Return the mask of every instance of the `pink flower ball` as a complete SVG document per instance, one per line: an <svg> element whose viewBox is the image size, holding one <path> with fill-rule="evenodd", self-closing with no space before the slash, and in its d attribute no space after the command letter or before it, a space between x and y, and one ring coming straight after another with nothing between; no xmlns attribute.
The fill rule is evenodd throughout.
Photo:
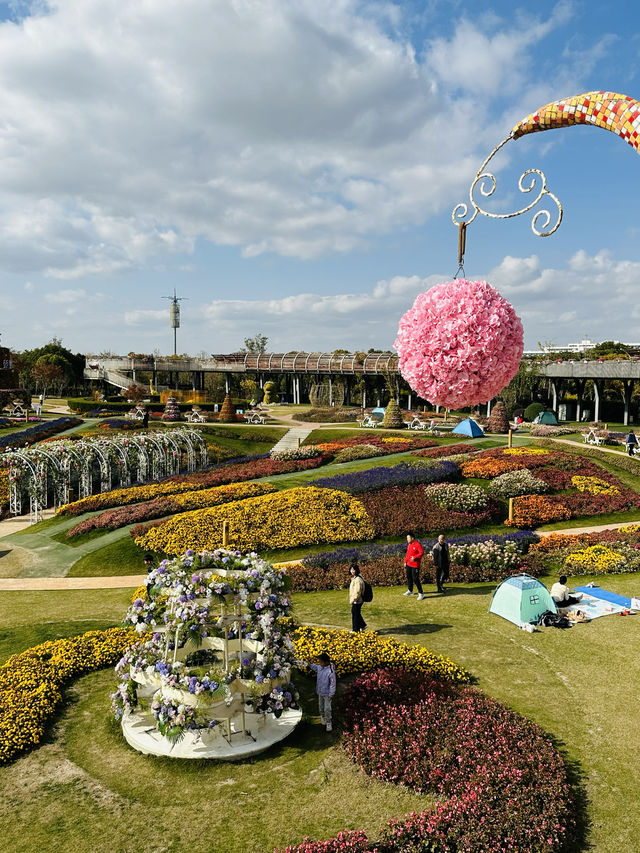
<svg viewBox="0 0 640 853"><path fill-rule="evenodd" d="M417 297L412 307L401 317L397 338L394 345L398 353L400 371L415 393L434 404L456 409L490 400L503 389L517 372L523 351L523 327L511 304L485 281L472 282L463 278L435 286Z"/></svg>

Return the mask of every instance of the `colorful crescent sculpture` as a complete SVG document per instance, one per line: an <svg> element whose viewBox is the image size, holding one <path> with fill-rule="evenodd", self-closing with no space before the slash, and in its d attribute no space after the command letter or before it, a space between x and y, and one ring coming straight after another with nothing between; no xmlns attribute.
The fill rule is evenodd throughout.
<svg viewBox="0 0 640 853"><path fill-rule="evenodd" d="M611 131L625 140L639 153L640 113L640 103L630 96L606 91L592 91L551 102L520 121L513 129L510 136L515 139L530 133L581 124L589 124Z"/></svg>

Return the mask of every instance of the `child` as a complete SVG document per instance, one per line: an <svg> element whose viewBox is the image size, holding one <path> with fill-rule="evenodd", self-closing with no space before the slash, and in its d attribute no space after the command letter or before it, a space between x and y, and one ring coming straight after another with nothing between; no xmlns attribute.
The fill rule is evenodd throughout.
<svg viewBox="0 0 640 853"><path fill-rule="evenodd" d="M316 691L318 695L320 717L326 728L327 733L332 731L332 699L336 690L336 678L335 667L327 653L321 653L318 657L318 664L310 664L310 668L317 674L317 680Z"/></svg>

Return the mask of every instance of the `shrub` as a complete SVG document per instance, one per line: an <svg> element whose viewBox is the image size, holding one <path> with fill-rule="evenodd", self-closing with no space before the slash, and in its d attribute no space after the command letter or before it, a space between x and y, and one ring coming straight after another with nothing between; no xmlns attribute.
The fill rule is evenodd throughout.
<svg viewBox="0 0 640 853"><path fill-rule="evenodd" d="M509 422L504 402L498 401L493 408L487 424L487 431L491 433L499 433L506 434L509 430Z"/></svg>
<svg viewBox="0 0 640 853"><path fill-rule="evenodd" d="M545 411L544 407L541 403L537 402L533 402L528 405L524 411L524 418L528 421L532 422L541 412Z"/></svg>
<svg viewBox="0 0 640 853"><path fill-rule="evenodd" d="M478 452L474 446L460 443L456 444L442 445L429 449L421 450L413 452L412 456L429 458L446 457L454 455Z"/></svg>
<svg viewBox="0 0 640 853"><path fill-rule="evenodd" d="M183 554L188 548L195 551L212 550L222 545L222 521L228 521L230 541L235 548L244 551L298 547L302 545L374 538L374 529L362 503L341 491L303 487L230 503L217 507L180 514L149 530L134 541L143 549L172 554Z"/></svg>
<svg viewBox="0 0 640 853"><path fill-rule="evenodd" d="M547 492L549 488L548 484L543 480L534 476L527 468L512 472L508 472L497 477L490 482L487 490L490 495L495 498L506 499L522 495L531 494L539 494Z"/></svg>

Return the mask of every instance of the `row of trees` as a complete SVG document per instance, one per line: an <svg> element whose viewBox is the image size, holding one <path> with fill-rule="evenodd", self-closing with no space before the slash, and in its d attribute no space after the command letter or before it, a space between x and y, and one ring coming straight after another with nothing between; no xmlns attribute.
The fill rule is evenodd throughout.
<svg viewBox="0 0 640 853"><path fill-rule="evenodd" d="M85 356L79 353L75 354L63 346L62 341L55 337L43 347L12 353L12 362L18 373L20 387L32 392L46 394L53 393L60 395L71 389L75 390L83 384L83 374L85 363Z"/></svg>

